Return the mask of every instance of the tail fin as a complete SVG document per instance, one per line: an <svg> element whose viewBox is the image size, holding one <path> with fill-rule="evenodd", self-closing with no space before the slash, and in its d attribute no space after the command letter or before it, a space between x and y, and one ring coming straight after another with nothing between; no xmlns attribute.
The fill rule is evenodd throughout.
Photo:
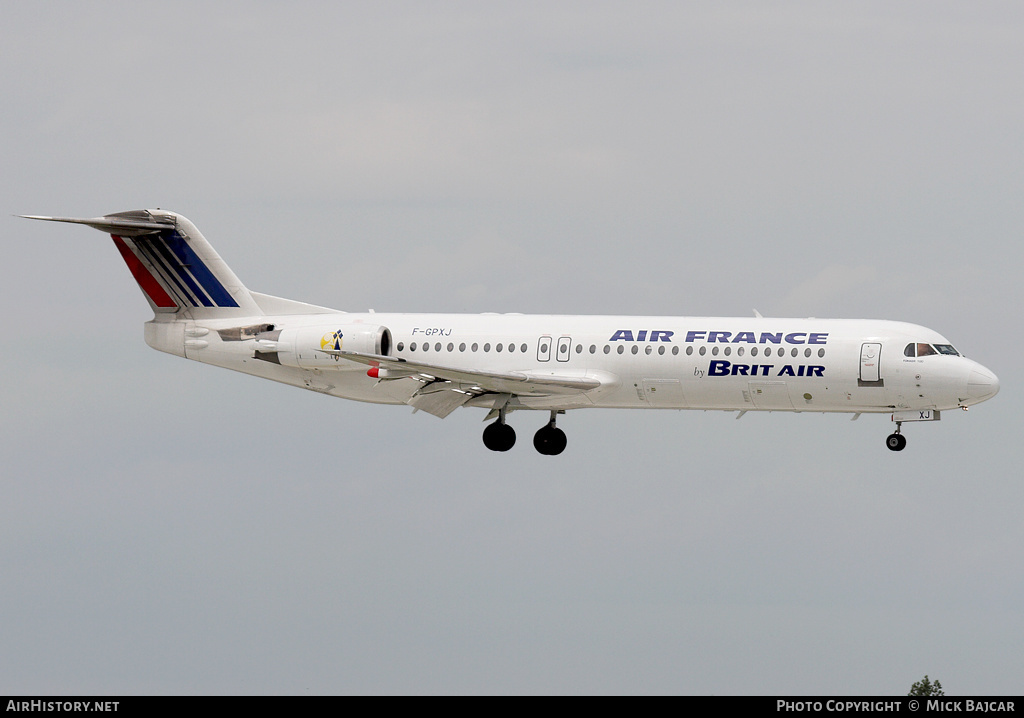
<svg viewBox="0 0 1024 718"><path fill-rule="evenodd" d="M111 234L114 243L155 313L181 313L195 318L225 316L255 316L263 313L251 294L193 224L183 216L162 210L137 210L115 213L95 218L69 218L21 215L30 219L83 224Z"/></svg>

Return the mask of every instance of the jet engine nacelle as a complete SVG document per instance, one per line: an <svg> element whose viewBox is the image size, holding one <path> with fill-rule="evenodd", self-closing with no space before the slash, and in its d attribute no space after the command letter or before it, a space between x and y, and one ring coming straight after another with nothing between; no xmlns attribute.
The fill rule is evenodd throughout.
<svg viewBox="0 0 1024 718"><path fill-rule="evenodd" d="M256 336L256 353L258 358L293 367L326 369L337 368L364 368L363 365L348 362L335 352L347 351L388 356L392 348L391 332L385 327L377 325L355 324L350 325L332 324L311 326L270 332Z"/></svg>

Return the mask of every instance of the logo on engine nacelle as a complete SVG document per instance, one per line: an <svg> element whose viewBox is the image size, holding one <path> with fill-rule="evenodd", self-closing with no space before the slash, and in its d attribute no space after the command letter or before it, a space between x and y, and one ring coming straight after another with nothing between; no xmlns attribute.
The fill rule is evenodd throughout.
<svg viewBox="0 0 1024 718"><path fill-rule="evenodd" d="M338 331L325 333L321 339L321 350L329 350L340 351L342 347L342 340L343 334L341 330L336 330Z"/></svg>

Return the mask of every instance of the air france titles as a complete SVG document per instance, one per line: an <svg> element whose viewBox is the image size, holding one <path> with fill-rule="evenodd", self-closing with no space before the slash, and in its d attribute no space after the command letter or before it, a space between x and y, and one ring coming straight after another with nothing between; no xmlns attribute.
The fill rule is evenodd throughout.
<svg viewBox="0 0 1024 718"><path fill-rule="evenodd" d="M828 332L772 332L691 330L686 332L685 343L760 345L823 346L827 344ZM824 377L825 367L821 365L801 364L785 364L780 366L766 363L750 364L735 363L727 360L711 360L706 376L765 376ZM643 329L621 329L615 331L609 341L644 342L672 342L675 332L665 330ZM698 375L703 375L702 371L697 369Z"/></svg>
<svg viewBox="0 0 1024 718"><path fill-rule="evenodd" d="M711 344L717 343L734 344L740 343L755 344L827 345L828 333L791 332L737 332L698 330L691 330L686 333L685 343L704 342ZM609 341L648 342L672 342L675 331L640 329L635 331L631 329L619 329L614 332Z"/></svg>

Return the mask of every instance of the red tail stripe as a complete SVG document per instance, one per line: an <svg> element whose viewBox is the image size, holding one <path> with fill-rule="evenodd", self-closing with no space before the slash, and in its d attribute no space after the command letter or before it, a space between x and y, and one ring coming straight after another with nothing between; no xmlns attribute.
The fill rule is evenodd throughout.
<svg viewBox="0 0 1024 718"><path fill-rule="evenodd" d="M164 308L177 307L177 303L173 300L127 245L119 235L111 235L117 248L140 287L157 307Z"/></svg>

